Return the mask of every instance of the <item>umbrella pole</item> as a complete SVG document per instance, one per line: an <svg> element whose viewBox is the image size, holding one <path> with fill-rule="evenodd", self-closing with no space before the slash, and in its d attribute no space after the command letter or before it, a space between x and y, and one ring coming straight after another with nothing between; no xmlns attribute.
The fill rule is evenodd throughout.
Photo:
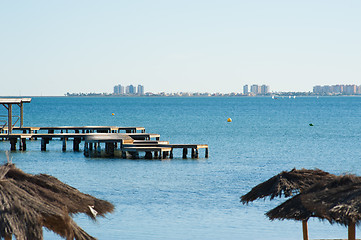
<svg viewBox="0 0 361 240"><path fill-rule="evenodd" d="M308 227L307 220L303 220L302 222L303 236L303 240L309 240L308 235Z"/></svg>
<svg viewBox="0 0 361 240"><path fill-rule="evenodd" d="M355 224L356 223L350 223L348 227L348 240L354 240L356 239Z"/></svg>

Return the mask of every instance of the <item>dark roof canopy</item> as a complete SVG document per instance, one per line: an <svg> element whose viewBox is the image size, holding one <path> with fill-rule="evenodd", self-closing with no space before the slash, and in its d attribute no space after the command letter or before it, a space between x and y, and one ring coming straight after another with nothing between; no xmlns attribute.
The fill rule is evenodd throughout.
<svg viewBox="0 0 361 240"><path fill-rule="evenodd" d="M292 196L308 188L319 181L330 181L337 176L318 169L313 170L305 169L296 170L298 169L293 169L290 171L284 171L278 174L264 182L257 185L249 192L241 197L241 203L245 204L256 199L270 197L271 200L276 197L281 197L283 194L286 198Z"/></svg>
<svg viewBox="0 0 361 240"><path fill-rule="evenodd" d="M104 201L83 193L51 176L43 174L37 175L33 175L25 173L19 169L13 164L7 164L0 167L0 236L4 238L8 236L14 235L16 239L42 239L42 228L43 226L67 239L90 240L95 239L83 230L72 220L71 215L77 213L85 213L89 216L94 219L97 213L102 217L106 213L113 211L114 207L111 203Z"/></svg>
<svg viewBox="0 0 361 240"><path fill-rule="evenodd" d="M331 224L338 223L347 226L353 223L359 223L361 219L361 178L354 175L345 175L343 176L339 176L331 182L327 182L321 181L305 191L288 200L284 203L266 213L266 214L271 220L280 219L306 220L311 217L316 217L324 220L328 220Z"/></svg>

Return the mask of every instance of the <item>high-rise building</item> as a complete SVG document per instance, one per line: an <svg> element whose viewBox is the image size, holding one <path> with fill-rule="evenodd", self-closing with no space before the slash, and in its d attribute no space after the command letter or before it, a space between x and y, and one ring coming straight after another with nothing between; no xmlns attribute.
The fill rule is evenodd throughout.
<svg viewBox="0 0 361 240"><path fill-rule="evenodd" d="M357 86L356 92L357 94L361 94L361 86Z"/></svg>
<svg viewBox="0 0 361 240"><path fill-rule="evenodd" d="M251 93L255 94L259 94L260 92L259 86L255 84L251 86Z"/></svg>
<svg viewBox="0 0 361 240"><path fill-rule="evenodd" d="M335 85L329 86L331 85L319 86L319 85L313 87L313 93L318 94L328 94L326 95L338 94L351 95L358 94L361 92L358 86L354 85Z"/></svg>
<svg viewBox="0 0 361 240"><path fill-rule="evenodd" d="M113 91L114 95L120 95L124 94L124 87L122 85L118 84L119 85L114 86L114 93Z"/></svg>
<svg viewBox="0 0 361 240"><path fill-rule="evenodd" d="M133 95L131 94L136 94L136 90L135 86L131 85L130 85L126 87L126 94L128 94Z"/></svg>
<svg viewBox="0 0 361 240"><path fill-rule="evenodd" d="M336 93L340 94L343 93L343 85L336 85L332 86L333 88L333 92Z"/></svg>
<svg viewBox="0 0 361 240"><path fill-rule="evenodd" d="M313 87L313 93L318 94L322 92L322 87L319 85L317 85Z"/></svg>
<svg viewBox="0 0 361 240"><path fill-rule="evenodd" d="M142 85L138 85L137 92L138 95L144 95L144 86Z"/></svg>
<svg viewBox="0 0 361 240"><path fill-rule="evenodd" d="M249 89L248 85L244 85L243 88L243 94L246 95L249 93Z"/></svg>
<svg viewBox="0 0 361 240"><path fill-rule="evenodd" d="M344 88L344 93L346 94L353 95L351 94L356 94L356 89L357 89L356 85L346 85Z"/></svg>
<svg viewBox="0 0 361 240"><path fill-rule="evenodd" d="M114 89L113 94L115 95L119 95L119 88L117 84L115 87L114 85Z"/></svg>
<svg viewBox="0 0 361 240"><path fill-rule="evenodd" d="M262 85L261 88L261 94L267 94L271 91L270 90L269 86L265 85Z"/></svg>

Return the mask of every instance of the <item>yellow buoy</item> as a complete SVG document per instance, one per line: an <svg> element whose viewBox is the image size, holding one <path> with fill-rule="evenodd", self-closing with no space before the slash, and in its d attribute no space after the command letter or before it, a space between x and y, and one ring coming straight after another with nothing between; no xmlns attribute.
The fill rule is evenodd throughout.
<svg viewBox="0 0 361 240"><path fill-rule="evenodd" d="M228 117L227 122L232 122L232 120L233 119L229 118Z"/></svg>
<svg viewBox="0 0 361 240"><path fill-rule="evenodd" d="M116 114L112 113L113 116Z"/></svg>

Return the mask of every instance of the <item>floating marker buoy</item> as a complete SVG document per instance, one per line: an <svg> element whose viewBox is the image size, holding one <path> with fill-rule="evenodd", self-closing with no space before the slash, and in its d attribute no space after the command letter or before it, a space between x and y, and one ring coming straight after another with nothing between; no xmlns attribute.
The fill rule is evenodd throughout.
<svg viewBox="0 0 361 240"><path fill-rule="evenodd" d="M232 122L232 120L233 119L229 118L228 117L227 122Z"/></svg>
<svg viewBox="0 0 361 240"><path fill-rule="evenodd" d="M309 125L310 126L314 126L311 122Z"/></svg>
<svg viewBox="0 0 361 240"><path fill-rule="evenodd" d="M116 114L112 113L113 116Z"/></svg>

